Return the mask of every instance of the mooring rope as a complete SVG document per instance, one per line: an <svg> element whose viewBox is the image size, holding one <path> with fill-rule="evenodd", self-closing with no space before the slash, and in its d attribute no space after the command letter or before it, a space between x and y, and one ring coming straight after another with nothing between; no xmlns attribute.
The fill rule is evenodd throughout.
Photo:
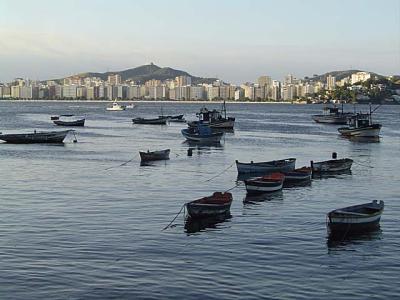
<svg viewBox="0 0 400 300"><path fill-rule="evenodd" d="M228 167L218 174L206 180L205 182L207 182L211 180L216 178L221 175L229 169L235 164L235 162L233 163Z"/></svg>
<svg viewBox="0 0 400 300"><path fill-rule="evenodd" d="M108 170L114 168L120 167L125 165L133 161L138 155L138 154L136 155L129 160L124 162L125 163L119 164L121 165L109 167L103 170Z"/></svg>
<svg viewBox="0 0 400 300"><path fill-rule="evenodd" d="M183 204L180 210L170 223L165 227L161 230L163 231L169 228L180 214L182 211L183 210L185 209L186 205L187 204Z"/></svg>

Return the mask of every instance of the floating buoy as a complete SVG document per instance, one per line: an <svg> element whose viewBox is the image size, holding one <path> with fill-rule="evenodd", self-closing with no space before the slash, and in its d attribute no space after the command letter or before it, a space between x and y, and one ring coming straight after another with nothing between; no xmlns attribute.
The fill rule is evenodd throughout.
<svg viewBox="0 0 400 300"><path fill-rule="evenodd" d="M332 154L332 159L337 159L337 154L338 153L334 152Z"/></svg>
<svg viewBox="0 0 400 300"><path fill-rule="evenodd" d="M193 151L190 147L187 152L188 157L189 156L192 156Z"/></svg>

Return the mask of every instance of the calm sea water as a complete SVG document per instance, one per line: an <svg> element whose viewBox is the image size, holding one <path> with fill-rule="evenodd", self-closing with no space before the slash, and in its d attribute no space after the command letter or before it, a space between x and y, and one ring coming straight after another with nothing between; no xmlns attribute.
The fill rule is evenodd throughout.
<svg viewBox="0 0 400 300"><path fill-rule="evenodd" d="M310 115L322 111L319 105L228 104L228 112L238 120L234 133L227 133L220 147L195 147L192 158L187 156L188 145L179 132L185 125L172 123L168 126L131 125L132 116L158 116L162 108L164 114L184 114L192 120L202 104L140 103L136 108L122 112L105 112L106 103L58 102L0 102L0 130L4 133L56 129L49 120L51 114L72 113L86 116L86 128L77 129L78 143L72 143L72 137L68 138L64 146L0 144L0 299L9 299L262 299L392 299L400 297L399 221L400 209L400 106L380 107L374 117L383 124L380 143L356 143L339 137L335 126L319 125L312 122ZM334 150L339 156L354 158L353 173L314 180L310 186L287 189L259 200L244 204L245 188L241 185L231 191L234 197L230 219L217 224L202 224L200 231L185 228L183 216L179 216L171 228L161 231L175 216L185 202L234 187L238 178L234 160L255 161L296 157L298 168L312 161L328 160ZM379 231L361 237L334 242L328 240L325 213L336 208L370 201L373 199L384 200L386 204ZM141 167L137 154L139 150L171 148L171 160ZM219 177L209 179L225 170Z"/></svg>

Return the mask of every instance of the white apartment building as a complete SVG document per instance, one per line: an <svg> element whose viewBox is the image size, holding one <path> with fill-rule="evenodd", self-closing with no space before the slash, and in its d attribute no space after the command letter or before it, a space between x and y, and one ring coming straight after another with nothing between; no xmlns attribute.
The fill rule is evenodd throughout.
<svg viewBox="0 0 400 300"><path fill-rule="evenodd" d="M220 96L220 88L217 86L209 86L207 89L207 99L209 100L218 99Z"/></svg>
<svg viewBox="0 0 400 300"><path fill-rule="evenodd" d="M336 86L336 77L332 76L333 75L328 75L327 78L327 89L330 91L334 90Z"/></svg>
<svg viewBox="0 0 400 300"><path fill-rule="evenodd" d="M187 86L191 85L192 81L190 76L186 76L182 75L184 76L179 76L175 78L176 84L178 86Z"/></svg>
<svg viewBox="0 0 400 300"><path fill-rule="evenodd" d="M358 72L351 75L351 84L354 84L359 82L363 82L371 78L371 74L367 72Z"/></svg>
<svg viewBox="0 0 400 300"><path fill-rule="evenodd" d="M63 96L67 98L77 99L77 86L75 85L64 85L63 88Z"/></svg>
<svg viewBox="0 0 400 300"><path fill-rule="evenodd" d="M140 98L140 87L138 85L134 85L132 86L128 86L127 91L127 98L130 99L136 99Z"/></svg>
<svg viewBox="0 0 400 300"><path fill-rule="evenodd" d="M191 86L190 89L190 99L195 100L201 100L205 99L205 90L204 86Z"/></svg>

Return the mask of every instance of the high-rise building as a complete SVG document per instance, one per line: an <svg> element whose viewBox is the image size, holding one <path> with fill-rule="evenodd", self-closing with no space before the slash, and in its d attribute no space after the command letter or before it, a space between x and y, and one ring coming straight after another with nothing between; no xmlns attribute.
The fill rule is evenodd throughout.
<svg viewBox="0 0 400 300"><path fill-rule="evenodd" d="M371 78L371 74L367 72L358 72L351 75L351 84L354 84L359 82L363 82Z"/></svg>
<svg viewBox="0 0 400 300"><path fill-rule="evenodd" d="M177 86L190 86L192 81L191 82L191 77L189 76L181 75L183 76L179 76L175 78L175 79Z"/></svg>
<svg viewBox="0 0 400 300"><path fill-rule="evenodd" d="M207 88L207 99L210 100L218 99L220 96L219 92L220 88L221 87L215 86L211 86Z"/></svg>
<svg viewBox="0 0 400 300"><path fill-rule="evenodd" d="M205 90L204 86L191 86L190 89L190 99L195 100L201 100L205 99Z"/></svg>
<svg viewBox="0 0 400 300"><path fill-rule="evenodd" d="M76 99L77 97L77 85L64 85L63 88L63 96L66 98Z"/></svg>
<svg viewBox="0 0 400 300"><path fill-rule="evenodd" d="M117 74L111 74L107 76L109 77L108 78L107 82L111 85L117 85L121 84L122 80L121 75Z"/></svg>
<svg viewBox="0 0 400 300"><path fill-rule="evenodd" d="M257 81L259 86L262 87L267 86L271 86L272 84L272 80L270 76L260 76Z"/></svg>
<svg viewBox="0 0 400 300"><path fill-rule="evenodd" d="M336 77L332 76L333 75L328 75L327 78L327 89L331 91L335 89L336 83Z"/></svg>
<svg viewBox="0 0 400 300"><path fill-rule="evenodd" d="M17 99L20 98L20 88L22 88L18 85L13 85L15 86L11 86L11 98Z"/></svg>

